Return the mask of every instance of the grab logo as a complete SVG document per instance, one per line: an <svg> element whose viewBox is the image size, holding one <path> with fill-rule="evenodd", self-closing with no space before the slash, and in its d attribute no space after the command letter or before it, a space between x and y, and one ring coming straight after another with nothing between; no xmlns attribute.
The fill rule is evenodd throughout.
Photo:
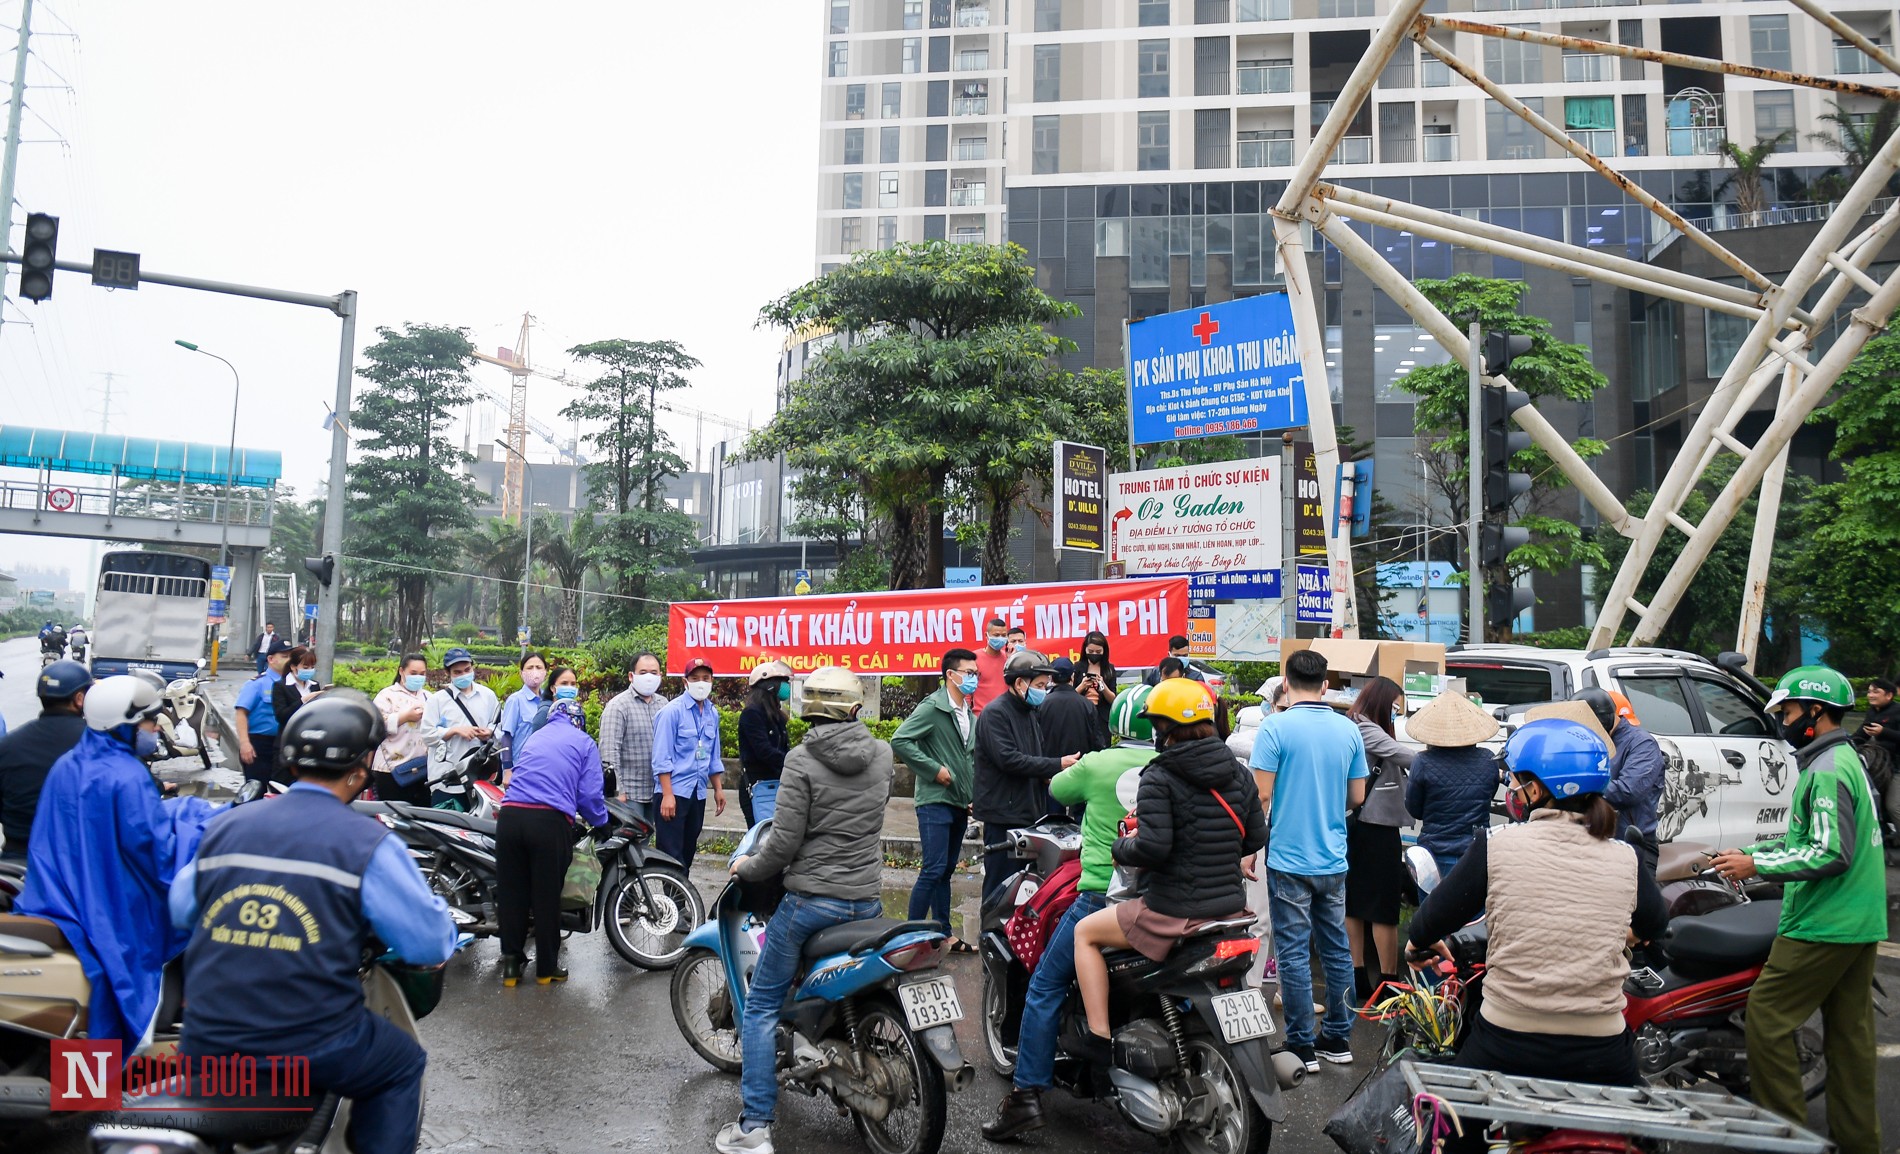
<svg viewBox="0 0 1900 1154"><path fill-rule="evenodd" d="M100 1110L119 1110L122 1106L122 1042L117 1039L103 1040L54 1040L51 1044L51 1080L50 1109L57 1111Z"/></svg>

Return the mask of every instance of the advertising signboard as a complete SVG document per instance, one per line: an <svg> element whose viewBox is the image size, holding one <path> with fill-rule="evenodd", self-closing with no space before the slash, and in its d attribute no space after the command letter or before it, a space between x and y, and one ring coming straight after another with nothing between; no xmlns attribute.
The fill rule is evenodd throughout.
<svg viewBox="0 0 1900 1154"><path fill-rule="evenodd" d="M1310 441L1298 440L1293 445L1294 496L1294 533L1297 555L1302 556L1324 556L1327 552L1327 534L1320 491L1314 446Z"/></svg>
<svg viewBox="0 0 1900 1154"><path fill-rule="evenodd" d="M1133 442L1151 443L1306 426L1308 419L1302 371L1287 294L1264 294L1150 317L1127 326L1128 374Z"/></svg>
<svg viewBox="0 0 1900 1154"><path fill-rule="evenodd" d="M1333 616L1332 591L1328 566L1324 564L1303 564L1297 564L1296 581L1295 620L1307 624L1330 624Z"/></svg>
<svg viewBox="0 0 1900 1154"><path fill-rule="evenodd" d="M1216 574L1251 573L1253 582L1277 588L1282 557L1281 462L1275 458L1254 459L1112 475L1109 479L1109 560L1125 562L1130 576L1166 573ZM1221 593L1236 598L1240 593Z"/></svg>
<svg viewBox="0 0 1900 1154"><path fill-rule="evenodd" d="M1105 450L1099 447L1060 441L1054 443L1054 476L1060 512L1056 545L1058 554L1064 549L1101 553L1104 549L1104 507L1107 471Z"/></svg>

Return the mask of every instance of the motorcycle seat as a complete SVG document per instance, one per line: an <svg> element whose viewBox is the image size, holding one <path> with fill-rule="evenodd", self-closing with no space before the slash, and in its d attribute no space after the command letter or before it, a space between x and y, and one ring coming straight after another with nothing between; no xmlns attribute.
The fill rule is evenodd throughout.
<svg viewBox="0 0 1900 1154"><path fill-rule="evenodd" d="M13 914L0 914L0 936L22 939L58 950L70 949L70 945L56 923L46 919Z"/></svg>
<svg viewBox="0 0 1900 1154"><path fill-rule="evenodd" d="M479 818L465 812L409 805L401 802L388 802L394 811L411 820L455 826L492 836L496 833L496 822L492 819Z"/></svg>
<svg viewBox="0 0 1900 1154"><path fill-rule="evenodd" d="M1183 940L1214 934L1222 934L1235 930L1251 930L1257 920L1253 915L1206 921L1193 927L1183 935Z"/></svg>
<svg viewBox="0 0 1900 1154"><path fill-rule="evenodd" d="M861 953L873 949L902 934L912 932L940 932L939 923L924 921L907 921L883 917L876 917L828 927L807 938L802 952L805 959L815 959L837 953Z"/></svg>
<svg viewBox="0 0 1900 1154"><path fill-rule="evenodd" d="M100 1124L124 1126L162 1126L189 1132L215 1145L253 1142L297 1134L309 1125L315 1112L324 1107L326 1095L318 1090L305 1095L272 1095L265 1093L240 1097L226 1097L153 1093L124 1095L121 1110L110 1112L97 1119Z"/></svg>
<svg viewBox="0 0 1900 1154"><path fill-rule="evenodd" d="M1673 963L1738 968L1759 965L1766 961L1779 924L1781 902L1757 901L1731 906L1700 915L1682 916L1671 920L1664 937L1664 946Z"/></svg>

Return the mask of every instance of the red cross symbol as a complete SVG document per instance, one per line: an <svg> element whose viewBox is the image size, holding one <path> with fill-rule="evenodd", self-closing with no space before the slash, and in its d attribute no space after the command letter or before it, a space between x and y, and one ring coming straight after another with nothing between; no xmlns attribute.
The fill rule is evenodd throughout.
<svg viewBox="0 0 1900 1154"><path fill-rule="evenodd" d="M1201 345L1205 347L1211 344L1213 336L1220 331L1220 324L1212 319L1210 313L1205 311L1200 314L1199 322L1189 330L1199 339Z"/></svg>

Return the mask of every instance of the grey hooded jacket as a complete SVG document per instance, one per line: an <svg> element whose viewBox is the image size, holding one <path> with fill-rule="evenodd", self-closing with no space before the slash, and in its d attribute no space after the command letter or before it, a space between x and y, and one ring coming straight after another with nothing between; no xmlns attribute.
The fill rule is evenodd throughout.
<svg viewBox="0 0 1900 1154"><path fill-rule="evenodd" d="M787 890L808 896L847 899L873 899L879 897L882 863L882 827L893 776L893 758L889 745L876 739L862 722L841 722L814 726L785 759L772 828L754 854L744 861L738 873L747 881L763 880L783 871Z"/></svg>

